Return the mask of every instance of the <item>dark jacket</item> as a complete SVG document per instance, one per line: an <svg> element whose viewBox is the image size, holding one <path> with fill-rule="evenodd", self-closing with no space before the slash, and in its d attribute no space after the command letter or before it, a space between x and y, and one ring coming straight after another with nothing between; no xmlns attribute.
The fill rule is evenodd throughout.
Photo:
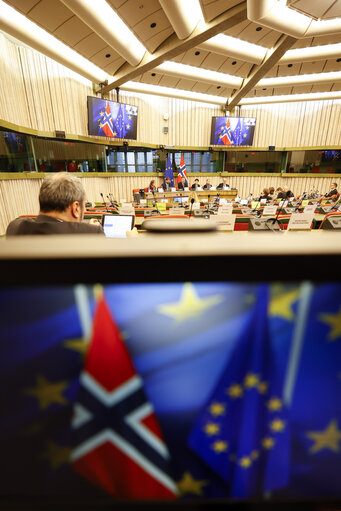
<svg viewBox="0 0 341 511"><path fill-rule="evenodd" d="M326 192L325 197L331 197L335 195L338 195L338 193L337 189L334 189L330 190L327 194Z"/></svg>
<svg viewBox="0 0 341 511"><path fill-rule="evenodd" d="M170 182L169 184L165 182L162 185L163 190L166 191L171 191L172 186Z"/></svg>
<svg viewBox="0 0 341 511"><path fill-rule="evenodd" d="M209 189L213 186L209 183L207 185L206 183L203 187L203 189Z"/></svg>
<svg viewBox="0 0 341 511"><path fill-rule="evenodd" d="M187 186L186 183L183 183L180 181L177 186L178 186L178 190L185 190L183 189Z"/></svg>
<svg viewBox="0 0 341 511"><path fill-rule="evenodd" d="M40 214L35 218L18 218L12 221L8 226L6 232L6 236L23 235L59 234L104 234L102 227L99 225L93 225L86 223L62 221L47 215Z"/></svg>

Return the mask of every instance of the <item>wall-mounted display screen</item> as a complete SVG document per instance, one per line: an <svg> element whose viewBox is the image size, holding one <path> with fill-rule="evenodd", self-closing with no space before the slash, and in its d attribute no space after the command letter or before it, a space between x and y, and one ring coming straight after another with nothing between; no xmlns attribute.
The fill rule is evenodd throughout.
<svg viewBox="0 0 341 511"><path fill-rule="evenodd" d="M119 138L136 140L137 136L137 124L138 108L135 106L94 97L88 97L88 127L89 135L100 136L114 138Z"/></svg>
<svg viewBox="0 0 341 511"><path fill-rule="evenodd" d="M252 145L256 122L256 118L224 117L213 117L212 120L211 135L210 144L213 145L240 146L248 146Z"/></svg>
<svg viewBox="0 0 341 511"><path fill-rule="evenodd" d="M322 151L322 161L341 161L341 150L324 150L326 151Z"/></svg>

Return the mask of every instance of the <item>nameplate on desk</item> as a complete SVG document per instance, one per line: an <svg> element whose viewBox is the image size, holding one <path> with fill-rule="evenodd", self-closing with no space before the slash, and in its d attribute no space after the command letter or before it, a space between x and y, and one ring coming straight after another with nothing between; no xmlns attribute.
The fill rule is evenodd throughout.
<svg viewBox="0 0 341 511"><path fill-rule="evenodd" d="M160 202L163 203L168 203L168 199L160 199Z"/></svg>
<svg viewBox="0 0 341 511"><path fill-rule="evenodd" d="M200 209L200 202L194 202L192 205L192 210L196 209Z"/></svg>
<svg viewBox="0 0 341 511"><path fill-rule="evenodd" d="M251 208L254 209L258 209L260 206L260 202L258 201L252 201L251 204Z"/></svg>
<svg viewBox="0 0 341 511"><path fill-rule="evenodd" d="M263 210L263 216L271 216L276 215L277 209L277 205L267 205L269 206L265 206Z"/></svg>
<svg viewBox="0 0 341 511"><path fill-rule="evenodd" d="M248 204L248 200L247 199L243 199L240 201L240 205L245 206L249 205Z"/></svg>
<svg viewBox="0 0 341 511"><path fill-rule="evenodd" d="M306 204L303 211L305 215L307 213L311 213L314 214L315 213L316 205L314 204L311 205L307 204L307 206ZM303 204L304 200L302 203Z"/></svg>
<svg viewBox="0 0 341 511"><path fill-rule="evenodd" d="M220 230L229 231L233 231L235 223L236 215L232 214L220 214L213 216L213 218L217 225L217 229Z"/></svg>
<svg viewBox="0 0 341 511"><path fill-rule="evenodd" d="M288 225L288 230L310 230L313 219L313 214L311 213L292 213Z"/></svg>
<svg viewBox="0 0 341 511"><path fill-rule="evenodd" d="M158 193L162 193L164 191L163 188L158 188Z"/></svg>
<svg viewBox="0 0 341 511"><path fill-rule="evenodd" d="M157 204L156 205L159 210L166 211L166 203L169 201L162 201L161 199L161 202L157 202Z"/></svg>
<svg viewBox="0 0 341 511"><path fill-rule="evenodd" d="M223 205L228 204L227 199L223 198L220 198L219 203L221 205Z"/></svg>
<svg viewBox="0 0 341 511"><path fill-rule="evenodd" d="M209 189L212 191L216 191L216 187L214 186L213 186Z"/></svg>
<svg viewBox="0 0 341 511"><path fill-rule="evenodd" d="M189 187L184 187L184 191L189 191Z"/></svg>
<svg viewBox="0 0 341 511"><path fill-rule="evenodd" d="M287 207L288 203L288 201L286 200L282 201L279 202L279 207L282 208L283 208Z"/></svg>
<svg viewBox="0 0 341 511"><path fill-rule="evenodd" d="M171 187L171 191L174 192L176 192L176 188L175 187Z"/></svg>
<svg viewBox="0 0 341 511"><path fill-rule="evenodd" d="M306 200L302 200L302 206L307 206L309 204L309 200L305 199Z"/></svg>
<svg viewBox="0 0 341 511"><path fill-rule="evenodd" d="M207 203L208 201L208 199L206 198L201 198L200 201L204 203Z"/></svg>
<svg viewBox="0 0 341 511"><path fill-rule="evenodd" d="M147 203L147 199L140 199L140 204L146 204Z"/></svg>
<svg viewBox="0 0 341 511"><path fill-rule="evenodd" d="M197 189L198 191L202 191L202 187L198 187Z"/></svg>
<svg viewBox="0 0 341 511"><path fill-rule="evenodd" d="M266 204L267 200L268 199L263 198L265 199L260 199L260 203L262 204Z"/></svg>
<svg viewBox="0 0 341 511"><path fill-rule="evenodd" d="M233 208L232 204L224 204L218 208L218 215L231 215L232 213Z"/></svg>
<svg viewBox="0 0 341 511"><path fill-rule="evenodd" d="M126 205L118 208L119 214L122 215L135 215L135 208L130 205Z"/></svg>
<svg viewBox="0 0 341 511"><path fill-rule="evenodd" d="M176 207L172 207L170 210L170 214L173 215L183 215L185 214L185 210L184 208Z"/></svg>

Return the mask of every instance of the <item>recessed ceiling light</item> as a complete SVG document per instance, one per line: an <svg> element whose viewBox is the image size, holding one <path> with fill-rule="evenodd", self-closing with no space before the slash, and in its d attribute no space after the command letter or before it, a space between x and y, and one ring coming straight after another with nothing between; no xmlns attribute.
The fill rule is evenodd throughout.
<svg viewBox="0 0 341 511"><path fill-rule="evenodd" d="M152 24L151 22L150 28L155 28L156 27L156 23L154 21Z"/></svg>
<svg viewBox="0 0 341 511"><path fill-rule="evenodd" d="M267 89L265 88L261 89L264 91Z"/></svg>
<svg viewBox="0 0 341 511"><path fill-rule="evenodd" d="M222 87L219 85L218 84L217 89L220 89Z"/></svg>
<svg viewBox="0 0 341 511"><path fill-rule="evenodd" d="M109 53L105 55L106 58L110 58L111 56L111 54Z"/></svg>
<svg viewBox="0 0 341 511"><path fill-rule="evenodd" d="M236 65L237 63L237 61L233 61L232 64L232 65Z"/></svg>
<svg viewBox="0 0 341 511"><path fill-rule="evenodd" d="M341 58L339 58L335 60L337 61L335 62L341 62Z"/></svg>
<svg viewBox="0 0 341 511"><path fill-rule="evenodd" d="M261 31L262 29L262 27L258 27L257 26L256 31Z"/></svg>
<svg viewBox="0 0 341 511"><path fill-rule="evenodd" d="M152 78L153 77L156 76L156 73L151 73Z"/></svg>
<svg viewBox="0 0 341 511"><path fill-rule="evenodd" d="M200 55L200 51L196 51L195 54L196 56Z"/></svg>
<svg viewBox="0 0 341 511"><path fill-rule="evenodd" d="M291 64L288 64L289 69L290 68L294 65L290 63Z"/></svg>

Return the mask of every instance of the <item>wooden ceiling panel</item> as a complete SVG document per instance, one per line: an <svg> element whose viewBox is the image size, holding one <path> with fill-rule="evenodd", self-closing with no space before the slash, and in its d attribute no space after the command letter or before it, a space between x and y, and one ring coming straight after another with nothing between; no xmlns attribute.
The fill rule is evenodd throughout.
<svg viewBox="0 0 341 511"><path fill-rule="evenodd" d="M160 86L168 87L172 88L176 88L177 82L178 84L179 79L178 77L174 77L170 76L162 75L161 79L159 83Z"/></svg>
<svg viewBox="0 0 341 511"><path fill-rule="evenodd" d="M292 88L291 86L288 86L284 87L279 87L273 88L273 95L277 96L278 95L290 95L292 92Z"/></svg>
<svg viewBox="0 0 341 511"><path fill-rule="evenodd" d="M133 31L133 27L142 21L149 16L155 13L156 17L158 16L157 11L162 11L159 4L158 0L126 0L121 7L116 10L119 15Z"/></svg>
<svg viewBox="0 0 341 511"><path fill-rule="evenodd" d="M170 27L160 32L155 34L152 38L147 41L144 41L144 45L147 49L149 52L153 53L168 37L174 33L172 28Z"/></svg>
<svg viewBox="0 0 341 511"><path fill-rule="evenodd" d="M313 84L311 90L311 92L329 92L331 89L333 84L332 83L330 84Z"/></svg>
<svg viewBox="0 0 341 511"><path fill-rule="evenodd" d="M106 47L102 49L98 52L92 56L91 61L101 68L105 67L109 64L114 62L119 59L123 60L122 61L122 65L125 62L119 54L113 50L110 46L106 46ZM110 58L105 56L110 55Z"/></svg>
<svg viewBox="0 0 341 511"><path fill-rule="evenodd" d="M97 53L107 47L107 43L104 41L93 32L88 36L86 37L76 45L75 45L74 49L80 53L87 58L90 58Z"/></svg>
<svg viewBox="0 0 341 511"><path fill-rule="evenodd" d="M146 72L148 73L144 73L141 78L141 82L144 83L156 85L158 85L162 77L162 75L158 73L152 72L154 73ZM152 76L153 73L156 76Z"/></svg>
<svg viewBox="0 0 341 511"><path fill-rule="evenodd" d="M341 41L341 34L339 33L337 34L330 34L322 36L314 37L313 41L313 45L315 46L319 46L329 44L333 44L340 43Z"/></svg>
<svg viewBox="0 0 341 511"><path fill-rule="evenodd" d="M116 10L120 8L123 4L127 2L127 0L107 0L108 3Z"/></svg>
<svg viewBox="0 0 341 511"><path fill-rule="evenodd" d="M301 74L306 74L319 73L323 72L323 68L325 63L325 61L317 61L313 62L303 62L301 68Z"/></svg>
<svg viewBox="0 0 341 511"><path fill-rule="evenodd" d="M73 16L60 26L54 31L54 35L68 45L73 47L77 44L83 39L91 34L92 30L84 23L80 19L75 16Z"/></svg>
<svg viewBox="0 0 341 511"><path fill-rule="evenodd" d="M309 47L313 45L313 38L309 37L311 38L308 38L298 39L292 47L292 49L303 48Z"/></svg>
<svg viewBox="0 0 341 511"><path fill-rule="evenodd" d="M258 97L267 96L272 96L273 94L273 88L265 88L261 89L257 89L249 92L252 93L249 97L253 97L254 95Z"/></svg>
<svg viewBox="0 0 341 511"><path fill-rule="evenodd" d="M209 54L211 52L197 48L193 48L182 54L181 60L179 60L173 59L184 64L199 67L203 64L203 62ZM199 51L199 55L195 55L195 53L198 53Z"/></svg>
<svg viewBox="0 0 341 511"><path fill-rule="evenodd" d="M223 65L227 58L227 57L223 55L219 55L211 52L207 55L205 59L202 63L200 67L204 68L209 70L218 71L222 65Z"/></svg>
<svg viewBox="0 0 341 511"><path fill-rule="evenodd" d="M341 61L339 62L336 61L339 59L330 59L332 60L327 60L323 69L325 73L326 72L341 71Z"/></svg>
<svg viewBox="0 0 341 511"><path fill-rule="evenodd" d="M311 85L309 84L305 85L297 85L292 87L292 94L302 94L311 92Z"/></svg>
<svg viewBox="0 0 341 511"><path fill-rule="evenodd" d="M182 79L181 78L177 84L177 88L179 89L186 90L192 90L196 83L196 81L192 80Z"/></svg>
<svg viewBox="0 0 341 511"><path fill-rule="evenodd" d="M200 0L201 8L206 22L209 22L224 12L241 3L241 0Z"/></svg>
<svg viewBox="0 0 341 511"><path fill-rule="evenodd" d="M183 53L173 58L172 61L180 63L183 63L183 59L185 58L186 53Z"/></svg>
<svg viewBox="0 0 341 511"><path fill-rule="evenodd" d="M30 19L42 27L51 33L73 16L73 14L63 3L58 0L41 0L37 5L30 10L29 15Z"/></svg>
<svg viewBox="0 0 341 511"><path fill-rule="evenodd" d="M117 71L125 62L125 60L121 57L119 57L119 58L110 63L103 67L103 68L108 74L113 75L117 72Z"/></svg>
<svg viewBox="0 0 341 511"><path fill-rule="evenodd" d="M198 82L193 86L192 91L200 93L207 93L207 92L210 87L210 85L209 84L205 84L201 82Z"/></svg>
<svg viewBox="0 0 341 511"><path fill-rule="evenodd" d="M11 6L23 14L27 14L32 8L40 2L40 0L5 0L7 4Z"/></svg>
<svg viewBox="0 0 341 511"><path fill-rule="evenodd" d="M245 20L240 23L239 23L232 27L227 31L224 32L225 35L229 35L233 37L240 38L240 33L251 23L249 20Z"/></svg>
<svg viewBox="0 0 341 511"><path fill-rule="evenodd" d="M301 63L293 64L289 68L290 64L291 63L277 66L270 71L271 74L266 75L269 76L273 76L271 77L278 76L294 76L299 74L300 72Z"/></svg>
<svg viewBox="0 0 341 511"><path fill-rule="evenodd" d="M232 58L227 58L220 68L219 71L220 72L237 76L241 76L240 71L246 63L241 60L236 60ZM249 65L252 66L252 64Z"/></svg>
<svg viewBox="0 0 341 511"><path fill-rule="evenodd" d="M341 82L336 82L338 83L334 83L332 86L331 90L334 91L340 91L341 89Z"/></svg>

